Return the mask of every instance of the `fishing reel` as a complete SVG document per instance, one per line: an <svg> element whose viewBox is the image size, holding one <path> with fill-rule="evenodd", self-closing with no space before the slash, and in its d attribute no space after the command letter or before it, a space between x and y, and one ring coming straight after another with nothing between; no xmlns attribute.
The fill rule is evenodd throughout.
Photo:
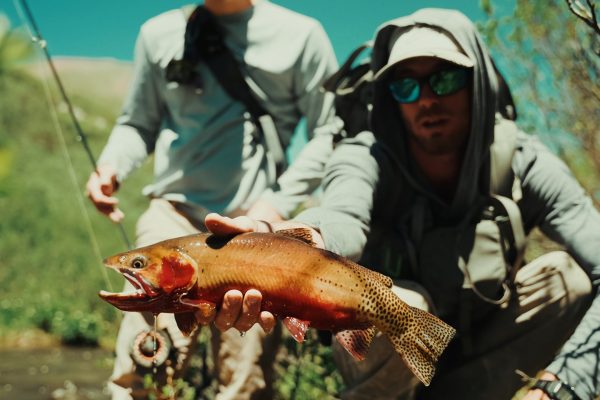
<svg viewBox="0 0 600 400"><path fill-rule="evenodd" d="M147 369L159 367L165 363L169 357L172 348L172 344L167 334L161 331L153 331L142 331L133 340L131 351L131 356L135 364L143 368L147 368Z"/></svg>
<svg viewBox="0 0 600 400"><path fill-rule="evenodd" d="M173 349L172 342L166 332L150 330L141 332L131 341L130 354L135 366L135 370L127 372L120 376L112 380L114 384L128 390L130 397L135 400L141 400L152 398L151 394L160 399L164 398L157 396L157 387L161 387L171 382L173 373L172 360L171 354ZM146 379L149 373L154 387L148 387Z"/></svg>

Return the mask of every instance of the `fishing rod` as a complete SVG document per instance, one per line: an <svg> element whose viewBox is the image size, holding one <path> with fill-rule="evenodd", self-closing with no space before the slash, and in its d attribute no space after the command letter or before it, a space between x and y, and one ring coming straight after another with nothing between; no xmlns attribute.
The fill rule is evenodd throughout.
<svg viewBox="0 0 600 400"><path fill-rule="evenodd" d="M29 30L32 41L40 46L51 71L53 77L58 87L62 98L67 106L67 110L76 132L76 140L82 144L94 171L98 172L97 162L90 147L87 136L81 127L75 113L74 108L67 94L61 79L56 69L52 58L49 52L46 40L44 39L33 15L28 5L27 0L19 0L22 9L25 13L26 21L33 30ZM122 223L118 222L117 226L127 249L131 249L132 247Z"/></svg>

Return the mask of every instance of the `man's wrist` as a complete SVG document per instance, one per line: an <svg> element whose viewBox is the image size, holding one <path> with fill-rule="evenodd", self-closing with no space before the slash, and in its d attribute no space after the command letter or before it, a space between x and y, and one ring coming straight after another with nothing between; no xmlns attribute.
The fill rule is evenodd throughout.
<svg viewBox="0 0 600 400"><path fill-rule="evenodd" d="M539 379L533 384L532 389L540 389L545 393L553 400L581 400L572 387L568 384L559 380L545 380Z"/></svg>

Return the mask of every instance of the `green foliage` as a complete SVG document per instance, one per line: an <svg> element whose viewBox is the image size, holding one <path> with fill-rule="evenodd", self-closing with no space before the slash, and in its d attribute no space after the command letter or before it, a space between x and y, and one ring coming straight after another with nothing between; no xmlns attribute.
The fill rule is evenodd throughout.
<svg viewBox="0 0 600 400"><path fill-rule="evenodd" d="M341 377L337 372L332 359L331 347L321 345L315 330L308 330L305 342L299 344L289 335L284 335L284 347L275 366L278 377L275 384L278 400L299 399L333 399L343 387Z"/></svg>
<svg viewBox="0 0 600 400"><path fill-rule="evenodd" d="M31 42L27 36L22 32L10 28L10 23L8 19L5 15L0 14L0 74L7 70L17 67L24 61L31 57L33 53Z"/></svg>
<svg viewBox="0 0 600 400"><path fill-rule="evenodd" d="M600 36L571 13L566 2L562 0L518 0L511 15L498 16L493 5L500 6L502 2L487 0L482 2L482 8L490 18L479 26L512 90L519 115L519 124L528 131L536 134L565 160L583 185L595 198L596 202L600 204L600 142L597 133L600 122L600 58L595 52L600 42Z"/></svg>
<svg viewBox="0 0 600 400"><path fill-rule="evenodd" d="M95 344L115 336L118 314L115 309L99 300L97 291L122 286L122 278L115 276L108 278L99 258L123 249L117 230L94 210L83 197L84 184L91 170L91 165L78 142L66 114L58 112L58 121L62 131L62 137L57 133L51 107L46 100L42 83L21 71L5 71L0 76L0 92L10 94L0 97L0 209L3 213L0 228L0 289L3 294L0 304L0 336L10 331L32 328L38 328L56 335L67 344ZM81 124L89 134L93 148L99 149L106 139L107 131L101 132L90 121L92 117L115 118L95 111L92 100L86 105L78 105L88 116ZM123 194L123 207L128 213L127 229L131 232L133 222L144 206L139 197L140 184L133 183ZM91 220L93 231L88 230L87 217ZM94 250L96 241L99 245L101 254ZM54 100L57 91L52 87ZM136 201L127 201L128 196Z"/></svg>

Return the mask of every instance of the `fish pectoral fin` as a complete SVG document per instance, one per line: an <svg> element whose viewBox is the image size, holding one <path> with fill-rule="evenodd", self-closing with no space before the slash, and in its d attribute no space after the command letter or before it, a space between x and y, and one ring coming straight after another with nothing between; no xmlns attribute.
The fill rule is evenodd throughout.
<svg viewBox="0 0 600 400"><path fill-rule="evenodd" d="M213 318L217 308L215 303L209 301L203 300L193 299L182 297L180 299L180 303L192 307L196 308L196 313L200 318L204 320Z"/></svg>
<svg viewBox="0 0 600 400"><path fill-rule="evenodd" d="M278 230L274 233L280 234L294 238L299 240L313 247L317 247L317 246L312 237L310 229L304 228L294 228L292 229L288 229Z"/></svg>
<svg viewBox="0 0 600 400"><path fill-rule="evenodd" d="M175 313L175 319L178 327L185 336L190 336L197 328L199 324L193 312L187 312L183 313Z"/></svg>
<svg viewBox="0 0 600 400"><path fill-rule="evenodd" d="M298 343L303 343L306 332L310 324L310 322L297 319L293 317L286 317L282 321L292 336Z"/></svg>
<svg viewBox="0 0 600 400"><path fill-rule="evenodd" d="M113 383L126 389L143 389L144 385L143 377L138 374L130 373L126 373L112 380Z"/></svg>
<svg viewBox="0 0 600 400"><path fill-rule="evenodd" d="M375 325L371 327L363 330L346 330L337 332L335 336L338 343L348 351L356 360L361 361L366 357L369 348L376 331Z"/></svg>

